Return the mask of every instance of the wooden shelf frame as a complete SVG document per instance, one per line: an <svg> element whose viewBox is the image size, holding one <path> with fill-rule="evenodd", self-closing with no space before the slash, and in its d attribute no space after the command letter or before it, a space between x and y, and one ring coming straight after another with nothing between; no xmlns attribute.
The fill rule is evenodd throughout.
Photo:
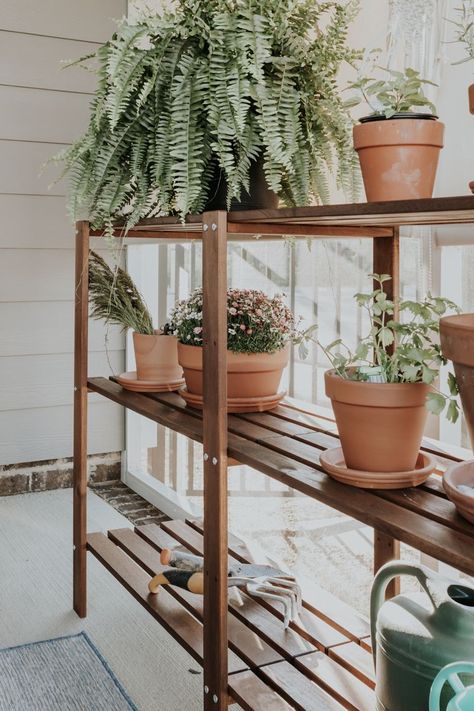
<svg viewBox="0 0 474 711"><path fill-rule="evenodd" d="M399 554L400 539L443 560L443 546L458 555L448 561L469 573L474 573L473 531L461 529L456 516L442 497L435 483L431 483L430 515L423 520L411 499L399 501L396 492L362 492L338 485L304 460L296 447L290 447L291 437L286 437L284 444L289 451L278 452L266 443L244 439L245 447L238 446L240 435L228 430L228 420L233 424L236 418L228 418L226 410L227 268L227 241L233 239L252 239L256 236L275 239L285 236L324 238L365 237L373 239L373 272L392 274L389 296L397 302L399 283L399 227L404 226L474 223L474 195L427 200L236 212L219 211L188 217L184 223L169 217L142 221L126 234L127 238L203 241L204 331L204 410L202 420L176 404L164 403L159 398L127 393L112 383L87 379L88 342L88 266L90 239L102 235L85 220L76 224L74 412L74 502L73 506L74 580L74 608L80 617L85 617L87 608L86 562L87 548L86 506L87 490L87 394L90 389L204 443L204 510L206 525L204 531L205 583L203 622L204 709L222 711L228 707L227 550L227 455L231 456L374 527L374 570ZM440 512L449 513L450 525L444 527ZM124 237L124 227L117 223L114 234ZM396 580L389 594L399 591ZM422 493L422 489L412 494L416 501ZM331 437L330 433L321 431L320 436Z"/></svg>

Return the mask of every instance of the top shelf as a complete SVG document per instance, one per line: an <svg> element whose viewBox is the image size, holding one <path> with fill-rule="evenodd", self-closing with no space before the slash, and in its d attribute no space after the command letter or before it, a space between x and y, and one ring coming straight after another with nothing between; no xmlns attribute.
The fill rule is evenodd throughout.
<svg viewBox="0 0 474 711"><path fill-rule="evenodd" d="M227 216L229 238L240 238L253 235L272 236L289 235L339 237L343 236L370 237L381 237L393 234L393 229L403 226L441 225L474 223L474 194L464 196L368 203L358 203L290 208L249 210L229 212ZM127 233L127 237L182 239L198 239L202 237L203 215L188 215L183 223L176 217L160 217L142 220ZM118 236L123 232L124 226L118 222L115 232ZM91 236L101 236L101 231L93 231Z"/></svg>

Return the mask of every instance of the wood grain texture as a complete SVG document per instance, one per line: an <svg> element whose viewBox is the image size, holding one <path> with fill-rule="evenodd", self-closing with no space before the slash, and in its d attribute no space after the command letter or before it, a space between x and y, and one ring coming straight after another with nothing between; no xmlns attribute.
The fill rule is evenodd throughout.
<svg viewBox="0 0 474 711"><path fill-rule="evenodd" d="M388 299L394 302L394 311L393 318L398 318L399 312L398 308L400 296L400 241L398 228L394 228L393 235L373 242L373 273L380 275L386 274L392 276L389 281L384 282L383 287ZM400 557L400 543L392 537L375 529L374 534L374 555L373 568L375 574L386 563ZM394 578L387 587L386 594L387 599L400 593L400 578ZM374 289L380 288L378 282L374 279ZM386 351L393 352L393 346L389 346Z"/></svg>
<svg viewBox="0 0 474 711"><path fill-rule="evenodd" d="M224 711L228 708L227 697L227 548L228 544L227 473L227 213L221 211L203 214L203 221L203 412L204 484L204 518L208 523L204 536L204 710Z"/></svg>
<svg viewBox="0 0 474 711"><path fill-rule="evenodd" d="M73 464L73 607L79 617L84 618L87 613L87 553L86 549L87 537L87 456L88 452L87 437L88 394L87 381L88 359L88 302L89 222L81 221L76 224L75 298L74 335L74 399Z"/></svg>

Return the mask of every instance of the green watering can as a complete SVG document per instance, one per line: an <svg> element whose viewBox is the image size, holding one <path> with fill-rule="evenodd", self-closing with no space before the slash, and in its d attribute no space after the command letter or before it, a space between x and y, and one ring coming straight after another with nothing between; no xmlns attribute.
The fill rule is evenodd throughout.
<svg viewBox="0 0 474 711"><path fill-rule="evenodd" d="M458 673L474 675L474 663L468 662L455 662L446 666L439 672L434 681L431 689L429 701L429 711L440 711L442 689L447 681L456 694L449 702L446 711L474 711L474 686L465 687L459 678Z"/></svg>
<svg viewBox="0 0 474 711"><path fill-rule="evenodd" d="M425 567L394 561L382 566L374 580L371 597L371 621L372 643L376 673L376 711L428 711L430 688L439 671L448 664L464 659L474 663L474 589L445 578ZM402 575L408 575L416 578L425 592L397 596L384 602L386 587L392 579ZM447 704L452 694L446 686L441 698L441 711L447 711ZM474 673L468 682L474 683Z"/></svg>

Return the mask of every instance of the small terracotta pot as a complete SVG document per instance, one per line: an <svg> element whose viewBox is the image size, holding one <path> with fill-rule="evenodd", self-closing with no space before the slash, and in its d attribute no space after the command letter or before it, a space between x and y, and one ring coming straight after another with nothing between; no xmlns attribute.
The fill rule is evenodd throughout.
<svg viewBox="0 0 474 711"><path fill-rule="evenodd" d="M432 197L440 150L443 146L444 124L436 120L427 118L399 118L371 120L353 127L354 147L358 154L368 202L427 198Z"/></svg>
<svg viewBox="0 0 474 711"><path fill-rule="evenodd" d="M283 370L289 362L290 347L288 345L274 353L260 353L252 354L227 352L227 391L228 398L249 398L268 397L277 394ZM191 394L203 395L203 348L198 346L190 346L178 342L178 360L183 369L187 389Z"/></svg>
<svg viewBox="0 0 474 711"><path fill-rule="evenodd" d="M163 335L160 331L156 331L153 335L140 334L136 332L133 333L133 339L136 363L137 376L138 380L144 380L153 381L158 384L163 383L171 383L179 380L183 377L181 368L178 362L177 345L177 338L172 335Z"/></svg>
<svg viewBox="0 0 474 711"><path fill-rule="evenodd" d="M474 313L443 317L440 321L440 335L442 354L452 361L460 393L462 405L473 448L474 448Z"/></svg>
<svg viewBox="0 0 474 711"><path fill-rule="evenodd" d="M344 379L331 370L325 373L326 394L331 399L346 464L350 469L380 472L397 472L410 471L415 468L427 417L426 400L430 387L422 383L404 383L384 384L353 381Z"/></svg>
<svg viewBox="0 0 474 711"><path fill-rule="evenodd" d="M444 488L448 497L455 505L461 515L473 524L474 522L474 497L462 492L458 488L459 485L463 485L474 486L474 461L467 461L458 463L449 468L443 476L443 482Z"/></svg>

